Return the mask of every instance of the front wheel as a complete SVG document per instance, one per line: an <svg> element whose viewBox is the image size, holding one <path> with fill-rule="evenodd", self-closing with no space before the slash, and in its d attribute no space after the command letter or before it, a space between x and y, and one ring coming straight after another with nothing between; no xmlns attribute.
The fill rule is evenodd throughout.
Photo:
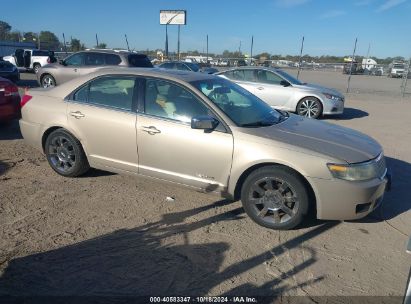
<svg viewBox="0 0 411 304"><path fill-rule="evenodd" d="M56 84L54 77L49 74L45 74L47 75L42 76L41 81L41 86L44 88L54 87Z"/></svg>
<svg viewBox="0 0 411 304"><path fill-rule="evenodd" d="M80 142L72 135L64 130L60 129L54 131L47 137L45 145L45 153L48 161L53 170L59 174L66 177L74 177L82 175L89 169L89 165L87 159Z"/></svg>
<svg viewBox="0 0 411 304"><path fill-rule="evenodd" d="M307 97L305 98L304 98L298 103L297 108L297 114L303 116L310 118L318 119L321 116L323 108L321 102L317 98L313 97Z"/></svg>
<svg viewBox="0 0 411 304"><path fill-rule="evenodd" d="M34 64L33 69L36 74L37 74L41 66L40 64Z"/></svg>
<svg viewBox="0 0 411 304"><path fill-rule="evenodd" d="M242 188L241 195L242 204L249 217L258 224L267 228L282 230L286 230L294 228L300 224L308 213L309 199L309 193L307 188L301 178L294 172L286 168L278 166L271 166L258 169L250 174L246 179Z"/></svg>

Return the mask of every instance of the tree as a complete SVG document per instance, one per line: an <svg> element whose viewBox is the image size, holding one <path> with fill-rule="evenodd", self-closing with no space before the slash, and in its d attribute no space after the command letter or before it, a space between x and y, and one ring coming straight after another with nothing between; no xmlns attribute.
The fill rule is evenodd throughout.
<svg viewBox="0 0 411 304"><path fill-rule="evenodd" d="M54 50L58 49L60 45L60 41L59 40L55 34L49 31L41 31L39 36L41 48L46 49Z"/></svg>
<svg viewBox="0 0 411 304"><path fill-rule="evenodd" d="M106 43L98 43L100 44L96 45L96 48L99 49L104 49L108 46L107 45Z"/></svg>
<svg viewBox="0 0 411 304"><path fill-rule="evenodd" d="M14 32L9 32L6 37L6 40L16 42L20 42L22 37L21 33L18 31L12 31Z"/></svg>
<svg viewBox="0 0 411 304"><path fill-rule="evenodd" d="M7 38L7 36L11 30L11 27L7 22L3 21L0 20L0 40L6 40Z"/></svg>
<svg viewBox="0 0 411 304"><path fill-rule="evenodd" d="M71 40L71 50L72 52L76 52L82 50L81 43L79 39L73 38Z"/></svg>

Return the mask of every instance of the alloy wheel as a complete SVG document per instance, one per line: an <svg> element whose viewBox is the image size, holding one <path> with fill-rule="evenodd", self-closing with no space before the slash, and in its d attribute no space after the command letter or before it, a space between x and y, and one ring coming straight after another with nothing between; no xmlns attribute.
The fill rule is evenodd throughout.
<svg viewBox="0 0 411 304"><path fill-rule="evenodd" d="M301 104L299 108L299 114L303 116L311 118L313 117L317 117L319 114L321 109L319 104L318 101L309 99L305 99Z"/></svg>
<svg viewBox="0 0 411 304"><path fill-rule="evenodd" d="M75 150L73 145L68 137L61 135L60 136L53 138L50 143L48 149L48 155L51 163L56 170L65 173L69 172L76 164L76 159Z"/></svg>
<svg viewBox="0 0 411 304"><path fill-rule="evenodd" d="M299 208L299 202L296 193L286 181L273 177L265 177L265 178L257 180L253 185L249 194L249 202L254 205L253 209L257 216L261 218L264 221L270 223L281 224L286 223L293 219L297 213Z"/></svg>
<svg viewBox="0 0 411 304"><path fill-rule="evenodd" d="M55 85L54 80L51 76L47 75L43 77L42 84L43 88L54 87Z"/></svg>

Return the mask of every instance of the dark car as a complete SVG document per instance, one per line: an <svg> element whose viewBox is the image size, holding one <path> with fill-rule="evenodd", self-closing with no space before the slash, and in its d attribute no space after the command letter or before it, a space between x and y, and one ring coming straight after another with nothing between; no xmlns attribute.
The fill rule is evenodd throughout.
<svg viewBox="0 0 411 304"><path fill-rule="evenodd" d="M17 86L9 80L4 78L0 78L0 123L6 123L21 116L20 108L20 97Z"/></svg>
<svg viewBox="0 0 411 304"><path fill-rule="evenodd" d="M57 63L47 65L41 68L37 74L38 83L43 87L52 87L68 81L74 78L97 71L99 69L110 66L152 68L153 66L147 55L121 50L99 49L91 49L75 53Z"/></svg>
<svg viewBox="0 0 411 304"><path fill-rule="evenodd" d="M18 68L9 62L0 60L0 77L6 78L15 83L16 82L20 80L20 76L19 73Z"/></svg>

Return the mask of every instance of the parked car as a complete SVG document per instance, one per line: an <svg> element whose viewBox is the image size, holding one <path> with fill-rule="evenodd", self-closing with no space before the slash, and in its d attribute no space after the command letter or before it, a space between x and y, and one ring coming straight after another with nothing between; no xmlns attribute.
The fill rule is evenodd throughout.
<svg viewBox="0 0 411 304"><path fill-rule="evenodd" d="M187 71L197 72L201 72L209 74L212 74L218 72L218 70L214 68L209 67L205 67L201 68L200 64L188 62L171 61L169 62L165 62L157 66L158 68L169 69Z"/></svg>
<svg viewBox="0 0 411 304"><path fill-rule="evenodd" d="M20 75L18 70L16 66L7 61L4 61L0 60L0 77L8 79L11 81L15 83L20 80Z"/></svg>
<svg viewBox="0 0 411 304"><path fill-rule="evenodd" d="M110 66L133 67L137 67L152 68L153 66L147 55L121 50L99 49L91 49L75 53L60 62L42 67L37 74L37 81L41 87L53 87L75 78L98 70L99 69Z"/></svg>
<svg viewBox="0 0 411 304"><path fill-rule="evenodd" d="M312 84L303 83L280 69L260 67L243 67L241 68L235 68L220 72L215 74L233 81L257 96L274 108L298 113L297 114L311 118L318 118L324 115L331 115L342 114L344 110L344 96L336 90Z"/></svg>
<svg viewBox="0 0 411 304"><path fill-rule="evenodd" d="M389 179L381 146L372 138L351 129L275 110L247 90L224 78L202 73L185 73L155 69L124 69L114 68L101 70L47 90L41 88L29 90L23 98L22 116L20 127L25 141L44 152L51 167L61 176L72 177L83 175L90 167L151 177L157 182L164 180L209 193L216 193L235 200L240 199L247 214L257 223L268 228L289 229L297 226L307 216L309 209L316 210L316 216L321 219L355 219L364 217L381 203Z"/></svg>
<svg viewBox="0 0 411 304"><path fill-rule="evenodd" d="M405 72L405 63L401 61L394 61L389 65L387 77L392 78L401 78Z"/></svg>
<svg viewBox="0 0 411 304"><path fill-rule="evenodd" d="M22 70L33 71L37 73L40 68L48 64L56 62L57 60L54 55L54 52L46 50L19 49L17 49L13 55L3 57L3 60L7 61L11 63L17 67L17 68Z"/></svg>
<svg viewBox="0 0 411 304"><path fill-rule="evenodd" d="M4 78L0 78L0 123L7 123L12 120L20 117L20 97L17 86L9 80Z"/></svg>

